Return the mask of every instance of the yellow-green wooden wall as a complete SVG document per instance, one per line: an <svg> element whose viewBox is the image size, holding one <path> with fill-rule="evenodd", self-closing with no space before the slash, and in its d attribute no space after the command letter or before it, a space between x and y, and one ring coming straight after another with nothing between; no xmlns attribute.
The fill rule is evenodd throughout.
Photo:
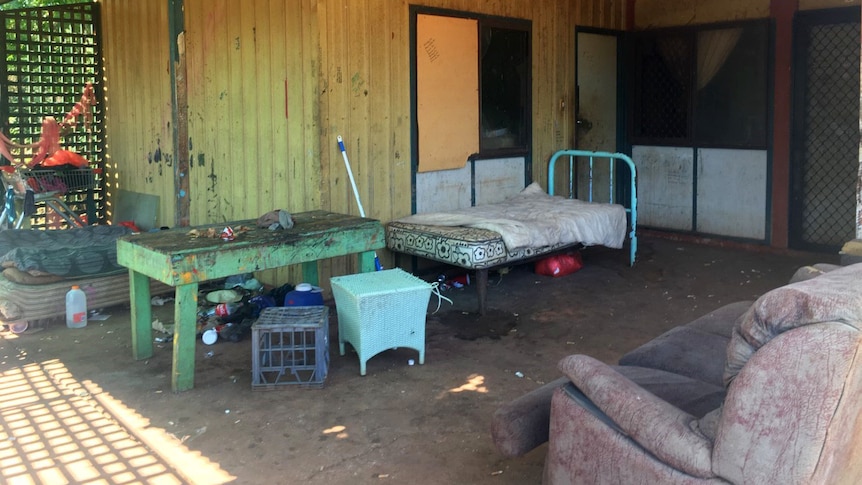
<svg viewBox="0 0 862 485"><path fill-rule="evenodd" d="M559 109L561 99L570 107L574 91L574 31L576 25L624 29L624 0L569 1L565 0L423 0L411 3L403 0L185 0L185 45L188 86L190 219L191 225L252 218L277 207L293 212L317 209L358 214L335 137L343 135L366 213L385 222L411 213L410 104L410 47L409 14L410 4L531 20L533 33L533 137L534 179L545 180L545 164L553 151L571 146L573 113ZM120 188L160 196L159 224L173 226L176 204L172 139L170 65L168 49L167 0L102 0L105 47L110 188ZM323 276L354 271L352 259L342 258L321 264ZM388 253L382 252L384 263L391 263Z"/></svg>
<svg viewBox="0 0 862 485"><path fill-rule="evenodd" d="M167 25L167 1L111 0L101 5L103 51L105 72L104 95L106 118L106 198L112 215L118 188L154 195L160 197L160 209L157 220L160 225L173 225L174 198L173 175L173 148L171 120L172 107Z"/></svg>
<svg viewBox="0 0 862 485"><path fill-rule="evenodd" d="M784 2L789 2L797 0L635 0L634 17L634 25L636 29L644 29L719 22L725 21L766 18L770 16L770 3L775 1ZM798 0L798 9L803 10L809 10L851 6L860 6L860 0Z"/></svg>

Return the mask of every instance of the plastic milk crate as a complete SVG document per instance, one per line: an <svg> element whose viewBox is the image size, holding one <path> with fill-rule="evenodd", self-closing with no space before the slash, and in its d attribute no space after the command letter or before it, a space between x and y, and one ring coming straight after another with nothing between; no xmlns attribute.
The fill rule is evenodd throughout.
<svg viewBox="0 0 862 485"><path fill-rule="evenodd" d="M430 284L400 269L395 269L334 277L330 280L338 317L339 353L345 355L345 343L350 343L358 354L361 375L366 375L366 362L372 357L383 351L398 347L412 348L419 352L419 363L424 365L425 343L425 320L432 288Z"/></svg>
<svg viewBox="0 0 862 485"><path fill-rule="evenodd" d="M252 371L252 390L273 389L290 385L297 385L309 387L322 387L328 371L329 359L328 317L330 308L324 306L269 307L262 310L258 320L252 327L252 350L253 354Z"/></svg>

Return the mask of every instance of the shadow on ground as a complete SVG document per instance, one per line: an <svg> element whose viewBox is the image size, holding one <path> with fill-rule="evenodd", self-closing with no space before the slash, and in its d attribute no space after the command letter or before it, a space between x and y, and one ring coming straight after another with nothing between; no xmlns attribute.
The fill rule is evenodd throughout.
<svg viewBox="0 0 862 485"><path fill-rule="evenodd" d="M608 362L668 329L729 302L753 298L786 282L798 267L817 262L837 262L834 256L741 251L643 237L637 265L628 268L625 252L592 247L584 252L585 268L562 279L536 276L528 264L490 277L487 314L479 318L474 287L444 292L452 301L427 318L425 365L410 365L417 351L402 348L385 351L368 361L367 376L360 376L357 356L349 349L343 357L338 354L336 318L330 320L330 370L323 389L283 388L273 391L252 391L250 340L206 346L197 341L195 389L181 393L170 392L171 344L156 344L155 356L145 361L132 360L129 311L121 306L105 310L112 317L76 331L55 323L41 331L16 335L4 332L0 341L0 481L118 481L172 483L288 483L351 484L410 483L435 484L521 484L540 483L545 446L517 459L504 459L494 450L489 433L491 414L500 405L560 376L555 364L565 355L582 352ZM170 307L156 307L154 316L169 324L173 316Z"/></svg>

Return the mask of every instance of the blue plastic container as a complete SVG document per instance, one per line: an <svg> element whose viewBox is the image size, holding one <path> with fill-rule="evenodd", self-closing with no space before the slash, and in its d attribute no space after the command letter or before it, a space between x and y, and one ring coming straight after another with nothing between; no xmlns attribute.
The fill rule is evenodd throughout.
<svg viewBox="0 0 862 485"><path fill-rule="evenodd" d="M324 304L322 294L320 291L316 291L309 283L300 283L291 291L286 294L284 300L284 306L315 306Z"/></svg>

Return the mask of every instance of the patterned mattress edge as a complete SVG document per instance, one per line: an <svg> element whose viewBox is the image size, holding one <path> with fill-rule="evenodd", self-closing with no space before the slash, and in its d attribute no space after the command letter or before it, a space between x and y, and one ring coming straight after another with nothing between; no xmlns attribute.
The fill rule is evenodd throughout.
<svg viewBox="0 0 862 485"><path fill-rule="evenodd" d="M524 248L509 252L506 247L500 234L490 230L466 227L438 226L414 224L394 221L386 224L386 243L388 248L393 251L420 257L469 269L484 269L524 260L576 245L566 244L533 248Z"/></svg>

